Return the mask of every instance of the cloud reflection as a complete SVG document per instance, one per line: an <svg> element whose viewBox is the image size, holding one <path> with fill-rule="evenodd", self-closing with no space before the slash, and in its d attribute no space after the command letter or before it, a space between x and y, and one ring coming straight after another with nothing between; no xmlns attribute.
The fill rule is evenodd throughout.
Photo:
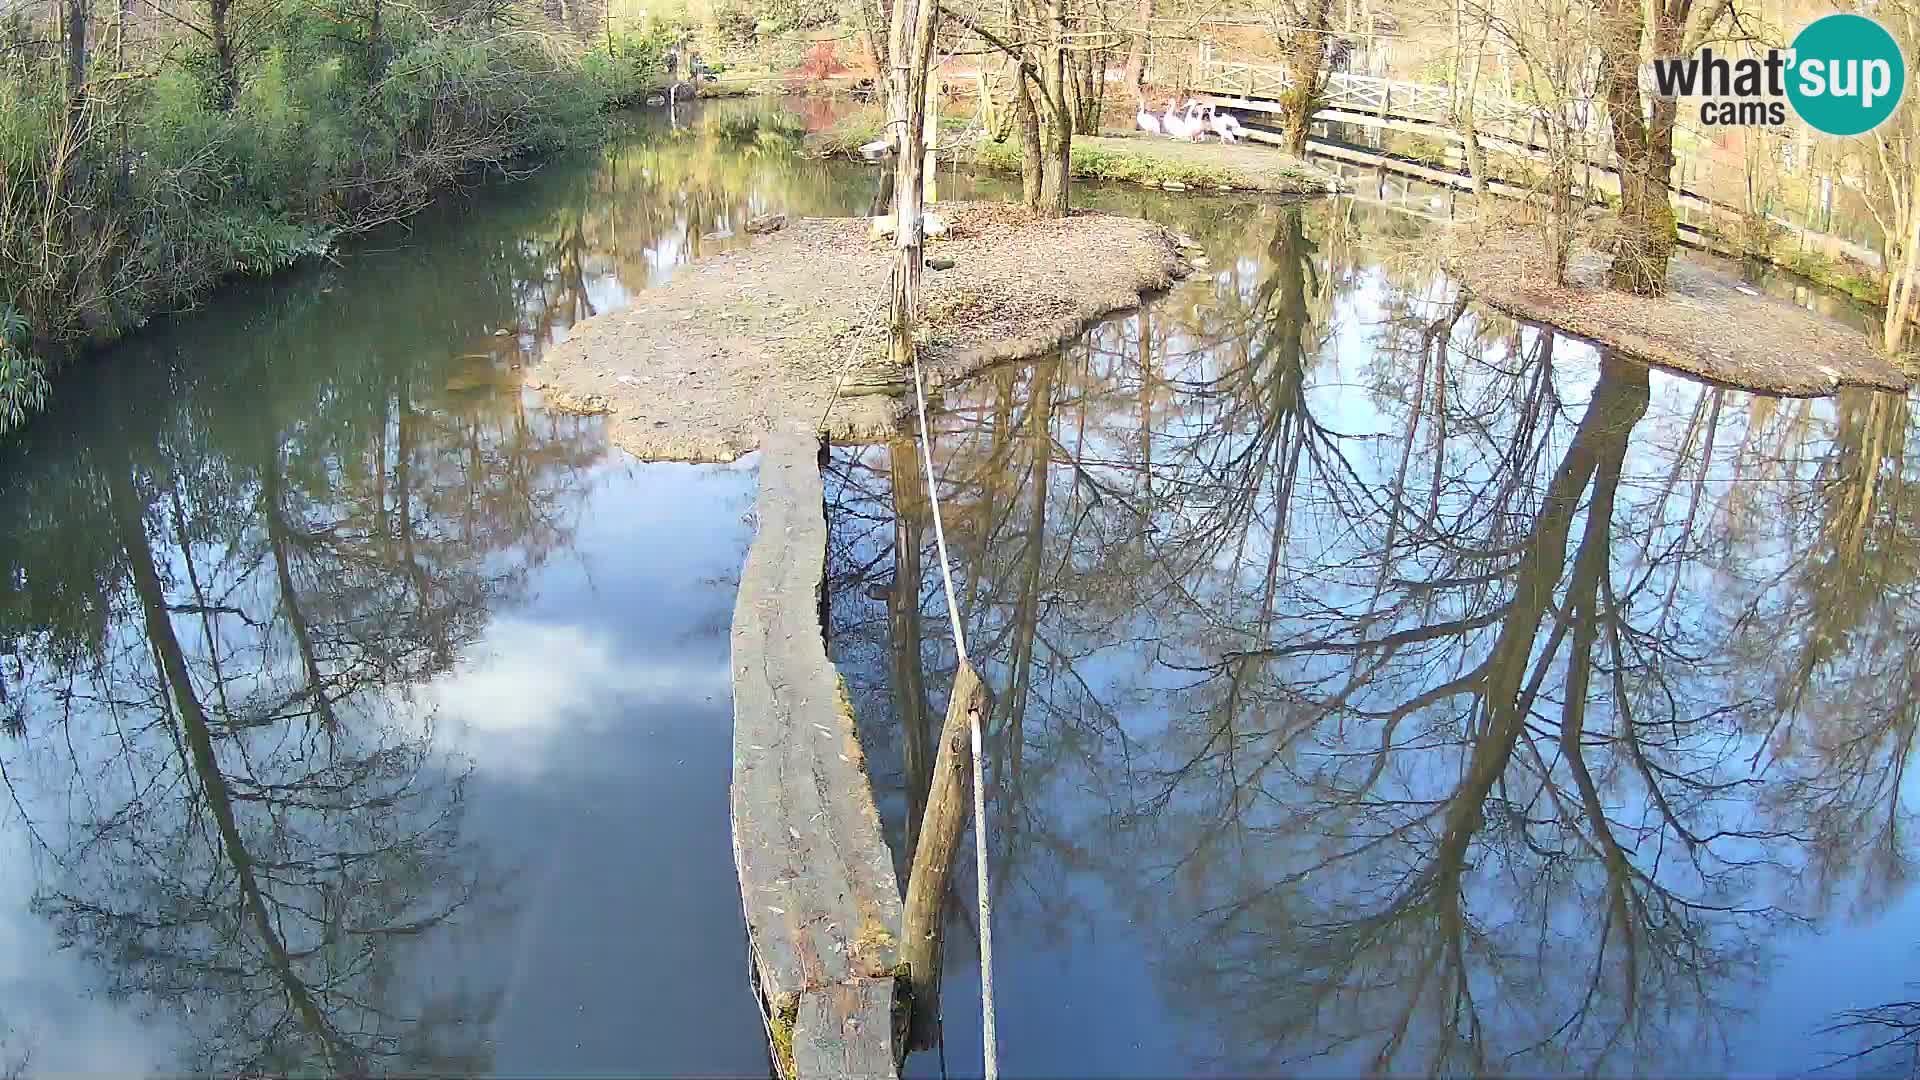
<svg viewBox="0 0 1920 1080"><path fill-rule="evenodd" d="M48 922L34 916L30 903L31 874L11 874L0 879L0 1001L6 1002L6 1012L0 1016L0 1076L145 1076L160 1070L171 1057L174 1038L160 1022L140 1019L135 1003L112 1000L89 983L79 955L61 946ZM24 867L33 856L21 821L12 815L0 829L0 845L9 866Z"/></svg>
<svg viewBox="0 0 1920 1080"><path fill-rule="evenodd" d="M603 631L570 624L548 624L514 616L497 619L483 646L451 673L424 690L450 740L448 748L467 755L485 772L528 778L544 775L583 736L602 735L624 726L640 714L653 727L731 693L724 661L665 655L635 656L621 650L615 637Z"/></svg>

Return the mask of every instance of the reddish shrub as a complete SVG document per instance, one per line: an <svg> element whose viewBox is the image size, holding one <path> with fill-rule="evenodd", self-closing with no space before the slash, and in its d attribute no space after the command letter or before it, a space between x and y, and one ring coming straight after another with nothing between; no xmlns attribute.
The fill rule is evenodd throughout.
<svg viewBox="0 0 1920 1080"><path fill-rule="evenodd" d="M834 43L830 41L820 41L811 46L802 61L791 73L795 78L806 81L819 81L845 73L849 70L839 59Z"/></svg>

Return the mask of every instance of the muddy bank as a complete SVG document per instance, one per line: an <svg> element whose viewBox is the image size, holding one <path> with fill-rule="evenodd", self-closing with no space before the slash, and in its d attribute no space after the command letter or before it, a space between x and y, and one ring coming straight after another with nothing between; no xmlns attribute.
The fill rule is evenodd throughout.
<svg viewBox="0 0 1920 1080"><path fill-rule="evenodd" d="M904 376L887 362L884 325L891 242L870 239L867 219L797 219L750 248L703 261L662 287L641 292L627 310L586 320L526 376L558 408L608 415L612 441L637 456L652 460L727 461L750 451L777 420L806 420L840 440L884 439L912 406ZM936 386L999 361L1041 354L1069 340L1101 315L1136 304L1143 293L1167 287L1184 265L1175 238L1152 222L1083 212L1060 219L1036 219L1011 206L949 203L938 209L952 225L951 239L929 242L925 289L925 362Z"/></svg>
<svg viewBox="0 0 1920 1080"><path fill-rule="evenodd" d="M1819 396L1846 384L1902 391L1910 386L1909 376L1877 350L1876 343L1854 328L1746 286L1738 276L1685 252L1676 255L1670 266L1667 295L1656 298L1634 296L1606 286L1607 255L1589 248L1576 249L1566 286L1554 286L1546 250L1537 235L1524 229L1477 233L1461 229L1449 237L1442 261L1476 298L1510 315L1560 328L1642 361L1735 387L1792 396Z"/></svg>

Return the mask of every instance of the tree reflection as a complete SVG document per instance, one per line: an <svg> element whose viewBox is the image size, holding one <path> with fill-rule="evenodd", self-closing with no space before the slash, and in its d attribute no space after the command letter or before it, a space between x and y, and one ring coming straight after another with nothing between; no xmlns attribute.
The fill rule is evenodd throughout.
<svg viewBox="0 0 1920 1080"><path fill-rule="evenodd" d="M74 454L41 445L21 457L8 497L27 511L6 536L11 578L34 583L9 605L7 635L21 661L7 693L18 718L6 779L49 863L33 902L62 938L102 968L111 992L165 1011L188 1036L184 1071L238 1075L468 1073L491 1067L489 1028L502 988L432 975L428 955L510 908L509 877L463 835L465 764L441 742L418 686L446 673L538 563L570 544L588 466L604 447L589 420L529 414L517 394L487 398L423 389L409 367L359 369L334 367L319 408L227 410L221 379L187 386L181 395L103 394L93 424L118 433ZM309 419L327 409L360 412L345 428ZM38 503L52 491L92 493L94 503ZM265 329L297 341L308 328L297 318ZM72 539L83 541L63 559L46 557ZM68 598L98 595L75 614Z"/></svg>
<svg viewBox="0 0 1920 1080"><path fill-rule="evenodd" d="M1911 853L1901 785L1913 745L1916 623L1909 407L1892 395L1845 396L1832 408L1695 386L1473 308L1441 278L1376 268L1336 211L1284 209L1215 251L1220 271L1094 333L1057 362L998 372L948 401L935 440L969 643L1004 691L989 739L997 879L1007 920L1072 934L1086 874L1135 897L1168 1009L1217 1034L1231 1068L1274 1068L1328 1056L1341 1068L1396 1072L1632 1071L1683 1058L1713 1062L1779 937L1847 900L1870 911L1899 891ZM918 589L919 610L861 624L874 634L919 632L931 699L950 670L937 590ZM837 496L860 514L884 517L888 471L869 456ZM930 560L927 538L902 528L893 564ZM887 566L885 542L871 536L858 565Z"/></svg>

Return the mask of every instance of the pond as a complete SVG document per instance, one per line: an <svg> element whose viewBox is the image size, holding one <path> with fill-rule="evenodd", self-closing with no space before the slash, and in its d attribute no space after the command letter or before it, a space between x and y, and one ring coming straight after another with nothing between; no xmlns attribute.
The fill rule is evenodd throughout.
<svg viewBox="0 0 1920 1080"><path fill-rule="evenodd" d="M1001 696L986 741L1001 1068L1010 1075L1351 1074L1797 1075L1893 1032L1830 1029L1852 1010L1907 1000L1920 897L1908 889L1920 635L1914 416L1903 397L1863 393L1789 402L1660 374L1469 304L1364 203L1323 201L1182 218L1211 250L1214 272L1101 327L1053 361L999 370L948 395L934 426L934 460L969 654ZM925 485L907 443L837 452L829 486L833 650L851 682L897 852L908 843L954 661ZM980 1052L971 862L948 928L945 1057L972 1067ZM1897 1066L1892 1052L1836 1066L1838 1075Z"/></svg>
<svg viewBox="0 0 1920 1080"><path fill-rule="evenodd" d="M1003 1067L1009 1075L1305 1071L1795 1071L1858 1042L1815 1035L1844 1009L1900 1000L1918 906L1905 887L1917 641L1906 402L1886 395L1778 402L1652 374L1466 304L1418 255L1427 221L1364 201L1271 202L1087 189L1081 201L1171 222L1204 242L1215 268L1044 361L998 369L946 396L934 446L970 646L1000 694L988 748ZM605 151L445 206L326 265L241 288L98 359L0 457L0 841L14 870L0 891L0 1072L765 1075L769 1061L748 978L728 834L728 623L752 518L753 466L640 465L608 446L598 421L546 412L521 376L576 323L735 245L750 215L866 213L873 172L797 158L777 135L723 138L706 125L736 107L640 124ZM906 442L836 449L829 468L831 646L853 690L891 839L903 843L928 723L953 669L925 495ZM963 1076L979 1062L970 903L951 908L945 1058ZM953 177L943 195L1005 194L1006 184Z"/></svg>

